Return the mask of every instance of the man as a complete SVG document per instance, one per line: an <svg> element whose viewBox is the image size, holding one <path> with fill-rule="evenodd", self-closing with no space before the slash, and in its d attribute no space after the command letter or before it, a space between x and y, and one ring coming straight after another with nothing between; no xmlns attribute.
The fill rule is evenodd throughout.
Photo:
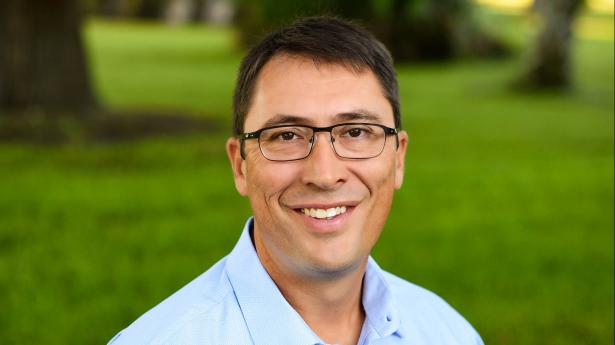
<svg viewBox="0 0 615 345"><path fill-rule="evenodd" d="M414 344L482 344L480 337L464 319L436 295L381 270L369 255L383 228L391 206L394 190L402 185L407 135L401 128L397 83L390 55L382 45L360 27L334 18L316 17L301 20L268 36L248 53L241 65L234 98L234 136L226 142L237 191L249 199L254 215L247 223L234 250L205 273L141 317L112 340L113 344Z"/></svg>

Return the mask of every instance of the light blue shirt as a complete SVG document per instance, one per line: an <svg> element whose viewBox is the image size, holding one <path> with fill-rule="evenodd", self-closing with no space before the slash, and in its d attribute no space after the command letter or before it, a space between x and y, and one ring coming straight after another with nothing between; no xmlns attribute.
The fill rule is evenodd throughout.
<svg viewBox="0 0 615 345"><path fill-rule="evenodd" d="M142 316L112 339L108 344L183 344L242 345L246 344L267 345L303 345L326 344L309 327L283 296L262 265L253 246L250 234L253 219L249 219L233 251L204 273ZM382 270L370 256L365 272L362 301L366 316L358 344L411 344L415 345L456 344L483 344L481 338L467 321L437 295Z"/></svg>

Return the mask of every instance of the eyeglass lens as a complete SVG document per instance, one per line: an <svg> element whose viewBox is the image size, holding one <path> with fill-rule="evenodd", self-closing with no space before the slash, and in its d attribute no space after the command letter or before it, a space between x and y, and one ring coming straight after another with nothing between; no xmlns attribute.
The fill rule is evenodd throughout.
<svg viewBox="0 0 615 345"><path fill-rule="evenodd" d="M348 124L334 127L331 132L333 147L338 156L345 158L356 159L372 158L379 155L382 151L386 142L386 137L385 130L378 126L362 124ZM281 161L295 160L304 158L308 156L312 148L315 137L313 129L307 127L293 126L286 126L267 129L261 132L259 140L260 149L265 157L270 160Z"/></svg>

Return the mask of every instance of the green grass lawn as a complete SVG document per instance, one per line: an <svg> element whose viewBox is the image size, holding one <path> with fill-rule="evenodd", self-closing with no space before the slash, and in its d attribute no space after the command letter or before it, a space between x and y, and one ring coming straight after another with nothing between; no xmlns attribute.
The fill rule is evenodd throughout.
<svg viewBox="0 0 615 345"><path fill-rule="evenodd" d="M568 93L518 94L507 87L521 67L521 58L492 62L463 61L453 64L399 66L404 127L411 134L405 185L397 194L392 214L374 254L381 267L438 293L460 311L478 330L487 344L613 344L613 166L614 89L612 17L584 17L582 27L606 28L602 34L581 35L575 43L575 88ZM94 21L86 29L94 80L102 100L111 108L166 109L181 110L217 119L225 130L206 135L111 144L81 142L52 147L2 143L0 149L0 334L3 344L100 344L213 264L231 250L250 211L247 202L235 193L223 145L230 128L231 93L241 53L234 50L231 30L199 27L171 28L158 25ZM519 44L528 40L526 21L507 16L502 33Z"/></svg>

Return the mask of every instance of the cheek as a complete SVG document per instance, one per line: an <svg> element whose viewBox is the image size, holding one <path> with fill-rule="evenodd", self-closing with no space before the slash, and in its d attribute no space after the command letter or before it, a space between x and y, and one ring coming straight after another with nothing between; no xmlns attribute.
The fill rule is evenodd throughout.
<svg viewBox="0 0 615 345"><path fill-rule="evenodd" d="M369 191L369 205L367 211L369 215L366 220L366 229L378 229L378 235L385 223L391 207L395 186L395 167L394 160L389 157L383 157L375 161L356 169L356 174Z"/></svg>
<svg viewBox="0 0 615 345"><path fill-rule="evenodd" d="M381 156L376 160L369 162L371 164L357 165L354 170L356 174L364 185L367 187L372 198L379 198L392 195L395 184L395 168L394 161L388 157Z"/></svg>
<svg viewBox="0 0 615 345"><path fill-rule="evenodd" d="M294 181L296 174L295 168L289 164L272 162L267 160L262 155L258 158L254 159L248 164L246 169L248 196L251 203L266 204L270 206L278 202L280 196Z"/></svg>

